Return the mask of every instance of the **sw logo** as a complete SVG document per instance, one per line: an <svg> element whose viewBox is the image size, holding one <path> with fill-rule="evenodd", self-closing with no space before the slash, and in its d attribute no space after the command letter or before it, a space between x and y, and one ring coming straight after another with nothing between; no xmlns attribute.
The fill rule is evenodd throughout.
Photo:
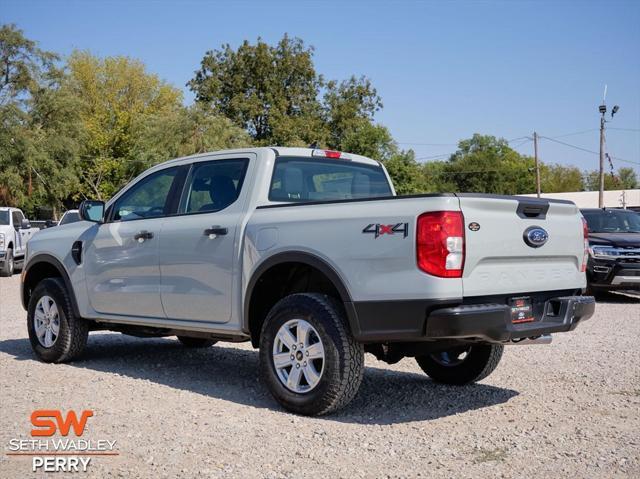
<svg viewBox="0 0 640 479"><path fill-rule="evenodd" d="M75 411L69 411L64 419L61 410L36 410L31 415L31 423L35 428L31 430L31 435L40 437L44 436L46 437L53 436L58 430L62 436L68 436L72 427L76 436L82 436L86 425L87 419L93 416L93 411L89 410L82 411L80 419L76 415Z"/></svg>
<svg viewBox="0 0 640 479"><path fill-rule="evenodd" d="M374 236L376 239L381 236L386 235L393 235L397 233L402 233L405 239L408 235L409 227L409 223L398 223L396 224L370 224L365 227L362 231L362 233L374 234Z"/></svg>

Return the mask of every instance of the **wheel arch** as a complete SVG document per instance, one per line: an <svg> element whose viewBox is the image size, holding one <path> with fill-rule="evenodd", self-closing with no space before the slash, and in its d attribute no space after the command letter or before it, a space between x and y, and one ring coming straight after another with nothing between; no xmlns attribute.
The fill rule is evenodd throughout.
<svg viewBox="0 0 640 479"><path fill-rule="evenodd" d="M353 334L357 331L357 318L350 294L339 273L325 260L313 254L299 251L293 251L276 254L264 260L255 270L248 283L244 298L243 313L243 322L245 329L249 331L254 348L258 346L262 324L272 306L278 301L289 294L300 292L319 292L333 296L342 303L345 309L348 326ZM281 278L284 273L290 274L285 283L267 284L269 279ZM306 288L299 284L303 275L307 282ZM281 286L280 290L273 294L276 287ZM310 287L315 290L305 290Z"/></svg>
<svg viewBox="0 0 640 479"><path fill-rule="evenodd" d="M44 253L40 253L33 256L25 267L21 279L21 296L23 308L27 310L31 295L38 283L45 279L50 278L57 277L61 278L70 294L71 302L74 314L78 317L82 316L80 315L72 283L68 274L62 263L52 255Z"/></svg>

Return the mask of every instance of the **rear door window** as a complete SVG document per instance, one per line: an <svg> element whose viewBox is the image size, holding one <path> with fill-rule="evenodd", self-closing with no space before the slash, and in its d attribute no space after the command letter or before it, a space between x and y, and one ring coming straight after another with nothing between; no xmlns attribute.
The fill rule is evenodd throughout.
<svg viewBox="0 0 640 479"><path fill-rule="evenodd" d="M195 163L188 181L185 196L180 211L186 213L198 213L215 212L225 209L236 201L241 191L248 165L248 159L240 158L238 159L218 160L207 162Z"/></svg>
<svg viewBox="0 0 640 479"><path fill-rule="evenodd" d="M281 157L277 159L271 184L269 198L272 201L301 202L338 200L392 196L389 183L382 167L343 160L314 159Z"/></svg>

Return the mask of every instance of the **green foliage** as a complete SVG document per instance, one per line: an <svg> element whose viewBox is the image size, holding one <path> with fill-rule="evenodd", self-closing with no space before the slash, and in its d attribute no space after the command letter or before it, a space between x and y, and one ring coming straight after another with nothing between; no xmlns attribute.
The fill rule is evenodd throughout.
<svg viewBox="0 0 640 479"><path fill-rule="evenodd" d="M510 147L506 140L494 137L476 134L470 139L460 141L457 150L444 165L442 175L446 176L446 180L456 185L456 191L502 194L515 194L535 191L535 165L532 158L521 155Z"/></svg>
<svg viewBox="0 0 640 479"><path fill-rule="evenodd" d="M197 103L211 108L213 112L230 119L235 124L246 131L257 145L307 146L311 144L364 155L379 159L388 158L394 150L393 140L387 128L373 123L375 113L383 106L381 100L369 79L352 77L345 81L326 81L316 72L313 62L313 48L305 46L302 40L285 36L273 47L259 39L253 46L247 40L235 50L228 44L205 54L200 68L188 85L195 94Z"/></svg>
<svg viewBox="0 0 640 479"><path fill-rule="evenodd" d="M415 153L411 150L394 153L388 160L384 161L384 165L392 179L397 194L401 195L422 193L427 190L427 185L421 170L421 166L415 159Z"/></svg>
<svg viewBox="0 0 640 479"><path fill-rule="evenodd" d="M584 191L584 183L582 173L577 167L567 166L556 164L548 165L542 163L540 167L541 185L541 191L545 193Z"/></svg>
<svg viewBox="0 0 640 479"><path fill-rule="evenodd" d="M270 46L260 39L253 45L246 41L235 51L228 43L222 49L207 52L202 60L200 69L188 85L195 94L198 102L211 106L214 112L226 117L249 133L256 143L261 145L276 144L305 145L315 140L317 127L321 122L321 109L317 98L322 79L316 73L312 60L313 48L306 48L302 40L286 36L275 46Z"/></svg>
<svg viewBox="0 0 640 479"><path fill-rule="evenodd" d="M617 174L606 173L604 179L604 189L607 190L628 189L637 188L640 186L635 171L631 168L627 167L623 167L618 170ZM598 169L593 171L588 171L584 173L584 180L586 188L591 191L595 191L599 190L599 173Z"/></svg>

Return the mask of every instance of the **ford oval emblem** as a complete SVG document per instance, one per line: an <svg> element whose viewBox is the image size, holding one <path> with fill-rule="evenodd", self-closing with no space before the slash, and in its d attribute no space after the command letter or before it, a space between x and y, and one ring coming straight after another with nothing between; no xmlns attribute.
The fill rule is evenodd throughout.
<svg viewBox="0 0 640 479"><path fill-rule="evenodd" d="M534 248L538 248L544 245L548 240L549 236L546 230L538 226L531 226L524 231L523 238L527 245Z"/></svg>

